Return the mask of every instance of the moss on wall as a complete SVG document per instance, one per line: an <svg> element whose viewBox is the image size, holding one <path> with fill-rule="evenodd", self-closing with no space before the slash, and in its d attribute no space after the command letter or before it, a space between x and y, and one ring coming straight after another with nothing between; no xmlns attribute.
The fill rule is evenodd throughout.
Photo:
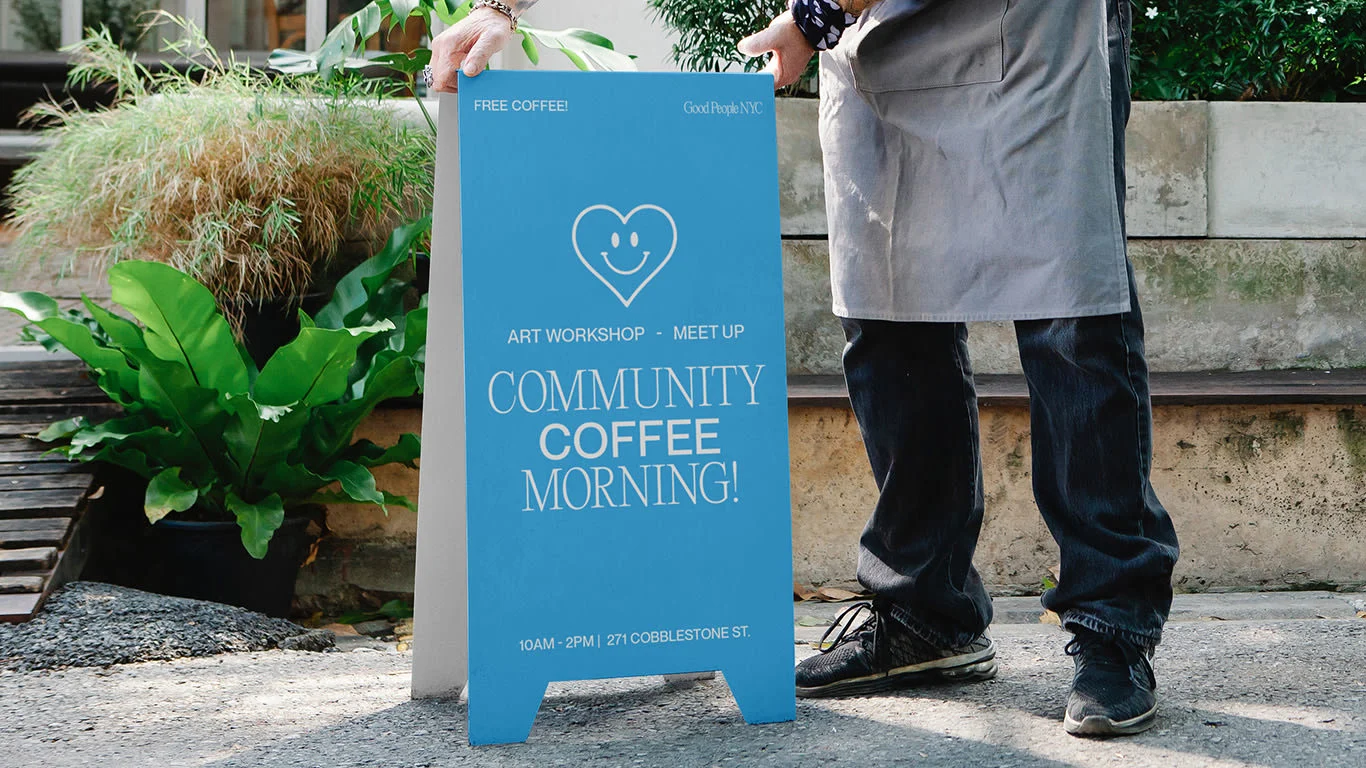
<svg viewBox="0 0 1366 768"><path fill-rule="evenodd" d="M1313 263L1310 270L1315 282L1318 299L1336 304L1346 311L1357 312L1366 311L1366 248L1354 247L1338 253L1327 254Z"/></svg>
<svg viewBox="0 0 1366 768"><path fill-rule="evenodd" d="M1300 297L1305 293L1308 270L1302 256L1291 246L1283 246L1266 253L1248 253L1244 248L1231 251L1227 260L1228 284L1234 296L1241 300L1258 302L1275 301Z"/></svg>
<svg viewBox="0 0 1366 768"><path fill-rule="evenodd" d="M1218 265L1213 251L1197 246L1200 241L1188 242L1177 241L1170 243L1153 243L1148 247L1130 252L1136 268L1142 274L1146 291L1168 296L1183 301L1203 301L1212 297L1219 282Z"/></svg>
<svg viewBox="0 0 1366 768"><path fill-rule="evenodd" d="M1366 473L1366 423L1358 418L1355 409L1348 408L1339 410L1337 420L1338 431L1353 468L1360 473Z"/></svg>
<svg viewBox="0 0 1366 768"><path fill-rule="evenodd" d="M1132 242L1131 256L1147 290L1159 304L1162 297L1184 302L1206 302L1221 299L1247 303L1287 303L1307 296L1352 311L1366 310L1366 249L1354 243L1335 243L1331 247L1299 241L1169 240Z"/></svg>

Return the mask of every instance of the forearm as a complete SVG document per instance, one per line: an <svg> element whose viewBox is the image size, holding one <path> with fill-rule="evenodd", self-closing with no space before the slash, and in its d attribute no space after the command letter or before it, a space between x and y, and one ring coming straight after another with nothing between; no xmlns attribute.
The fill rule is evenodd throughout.
<svg viewBox="0 0 1366 768"><path fill-rule="evenodd" d="M791 0L790 9L794 20L808 42L817 50L828 50L835 47L846 29L854 23L860 15L879 0Z"/></svg>

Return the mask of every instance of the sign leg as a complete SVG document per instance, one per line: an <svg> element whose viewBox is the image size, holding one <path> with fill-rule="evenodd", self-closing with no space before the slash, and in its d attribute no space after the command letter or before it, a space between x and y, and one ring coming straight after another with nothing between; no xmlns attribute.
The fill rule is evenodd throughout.
<svg viewBox="0 0 1366 768"><path fill-rule="evenodd" d="M457 696L467 681L468 637L466 517L466 466L460 197L458 185L449 183L459 178L457 102L453 95L443 95L440 100L437 166L437 177L448 181L438 185L435 205L429 315L429 332L423 416L422 474L420 480L415 599L415 640L413 654L412 692L413 698Z"/></svg>
<svg viewBox="0 0 1366 768"><path fill-rule="evenodd" d="M477 689L472 685L469 697L468 720L469 740L472 745L508 744L525 742L529 736L546 689L546 684L510 678L500 680L496 683L485 683L483 687Z"/></svg>
<svg viewBox="0 0 1366 768"><path fill-rule="evenodd" d="M757 659L751 664L735 666L722 670L726 681L745 721L752 724L794 721L796 714L796 703L793 665L790 660L790 653L775 659Z"/></svg>

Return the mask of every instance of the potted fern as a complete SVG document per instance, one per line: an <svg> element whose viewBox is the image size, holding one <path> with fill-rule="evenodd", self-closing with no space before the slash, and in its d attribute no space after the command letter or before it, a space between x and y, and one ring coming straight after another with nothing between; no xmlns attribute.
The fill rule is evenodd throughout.
<svg viewBox="0 0 1366 768"><path fill-rule="evenodd" d="M112 298L136 323L86 299L84 312L61 311L53 299L37 292L0 293L0 308L12 310L88 364L97 383L125 412L99 424L79 417L52 424L38 438L62 443L53 450L75 461L99 461L128 470L147 481L143 509L154 534L157 558L166 576L160 586L168 593L241 605L275 615L288 615L296 574L309 539L305 529L322 504L335 501L411 506L408 500L378 490L371 468L392 463L414 464L421 448L418 436L406 433L391 447L353 439L353 431L380 402L420 390L426 337L426 304L404 309L402 280L392 275L431 223L426 219L396 231L383 250L340 280L332 300L313 317L300 313L300 333L258 369L217 308L213 294L191 276L157 262L123 261L108 270Z"/></svg>

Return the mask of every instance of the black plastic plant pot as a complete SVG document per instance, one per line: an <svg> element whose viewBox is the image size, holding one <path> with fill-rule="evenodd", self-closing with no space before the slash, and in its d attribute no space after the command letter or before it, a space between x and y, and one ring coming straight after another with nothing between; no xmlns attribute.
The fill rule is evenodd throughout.
<svg viewBox="0 0 1366 768"><path fill-rule="evenodd" d="M239 302L244 346L258 367L263 367L274 352L294 339L301 330L297 311L301 308L312 316L329 302L329 294L318 292L298 297L258 300L243 300Z"/></svg>
<svg viewBox="0 0 1366 768"><path fill-rule="evenodd" d="M313 539L308 530L309 517L288 517L271 539L265 559L256 560L244 549L237 523L162 520L151 527L156 590L164 594L230 604L277 617L286 617L290 614L296 578Z"/></svg>
<svg viewBox="0 0 1366 768"><path fill-rule="evenodd" d="M430 254L420 252L416 255L415 262L415 276L412 284L417 290L419 294L425 294L429 292L430 280L430 271L431 261Z"/></svg>

